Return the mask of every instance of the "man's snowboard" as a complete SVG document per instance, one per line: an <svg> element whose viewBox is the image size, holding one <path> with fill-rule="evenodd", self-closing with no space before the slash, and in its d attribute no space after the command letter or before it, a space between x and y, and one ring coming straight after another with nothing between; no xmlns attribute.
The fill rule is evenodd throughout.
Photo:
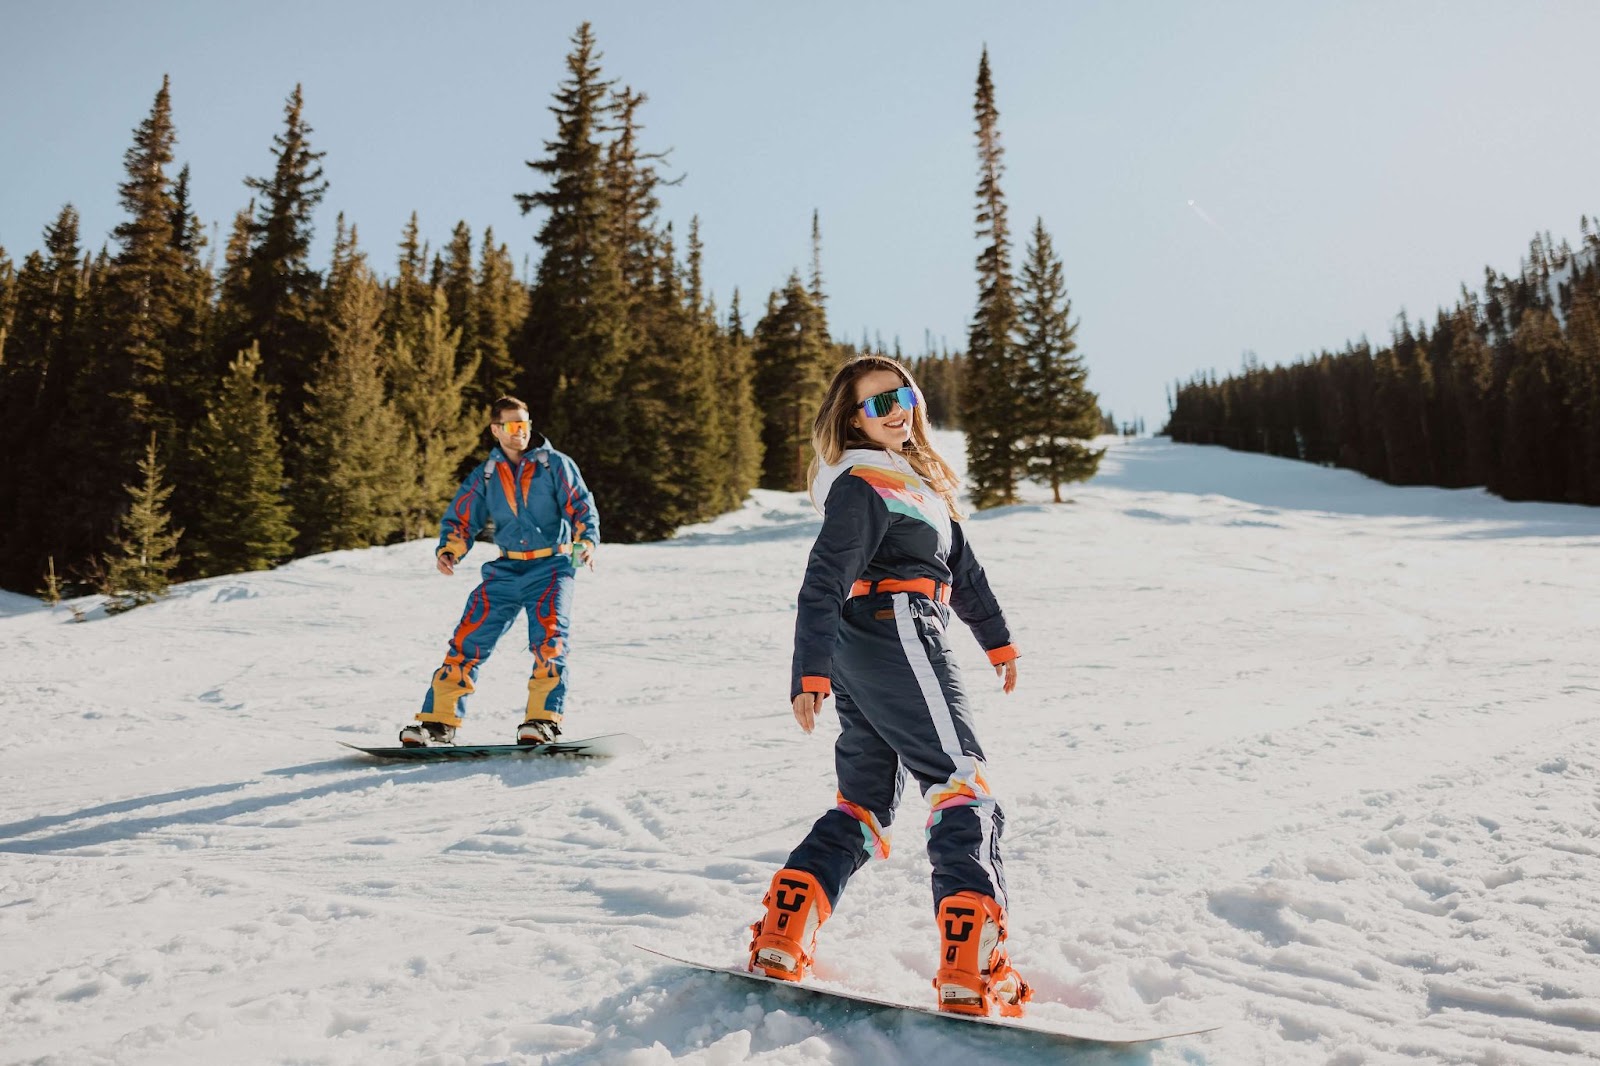
<svg viewBox="0 0 1600 1066"><path fill-rule="evenodd" d="M931 1005L914 1005L820 986L807 981L797 982L781 981L737 967L718 966L677 957L636 944L640 950L675 964L769 985L798 990L812 996L842 1003L847 1011L854 1005L867 1008L905 1011L953 1022L988 1026L1047 1037L1057 1041L1114 1045L1132 1045L1210 1032L1221 1026L1208 1026L1167 1030L1126 1030L1110 1026L1063 1024L1028 1019L990 1018L941 1011Z"/></svg>
<svg viewBox="0 0 1600 1066"><path fill-rule="evenodd" d="M411 747L407 746L367 747L341 742L345 746L381 759L404 761L443 761L480 759L496 757L562 756L598 758L614 757L639 749L643 743L629 734L611 734L580 740L561 740L539 745L493 744L488 745L452 744Z"/></svg>

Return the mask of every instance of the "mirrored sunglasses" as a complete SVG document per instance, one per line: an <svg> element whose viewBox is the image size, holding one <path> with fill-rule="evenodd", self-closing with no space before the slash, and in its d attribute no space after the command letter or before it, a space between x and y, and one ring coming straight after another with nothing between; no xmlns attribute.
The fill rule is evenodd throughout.
<svg viewBox="0 0 1600 1066"><path fill-rule="evenodd" d="M908 412L917 406L917 395L915 390L907 385L899 388L880 393L869 397L857 405L867 417L875 419L885 417L897 406Z"/></svg>

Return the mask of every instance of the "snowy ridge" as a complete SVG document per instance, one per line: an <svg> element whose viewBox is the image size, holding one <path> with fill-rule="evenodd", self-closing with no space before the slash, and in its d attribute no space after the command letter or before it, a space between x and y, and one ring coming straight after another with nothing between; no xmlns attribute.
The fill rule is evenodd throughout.
<svg viewBox="0 0 1600 1066"><path fill-rule="evenodd" d="M1039 500L977 518L970 533L1024 650L1019 692L1002 698L970 637L956 637L1003 806L1016 964L1037 987L1036 1017L1131 1026L1227 1022L1223 1031L1128 1052L1063 1053L898 1015L834 1013L647 961L633 943L713 961L739 959L766 880L833 795L829 723L808 739L794 727L785 701L794 595L817 519L803 494L757 493L745 508L658 545L608 546L578 587L569 728L575 736L626 730L649 748L616 761L377 766L343 754L334 741L390 740L415 705L473 578L437 576L427 542L307 558L277 571L192 582L163 603L81 625L19 597L0 604L0 707L25 738L0 750L9 808L0 827L0 1063L929 1063L1578 1063L1600 1055L1600 512L1562 505L1510 504L1475 490L1402 489L1291 461L1144 440L1113 443L1101 475L1060 508ZM858 875L823 934L819 976L873 995L928 998L934 941L919 797L904 798L891 857ZM463 741L510 740L528 666L520 623L487 666Z"/></svg>

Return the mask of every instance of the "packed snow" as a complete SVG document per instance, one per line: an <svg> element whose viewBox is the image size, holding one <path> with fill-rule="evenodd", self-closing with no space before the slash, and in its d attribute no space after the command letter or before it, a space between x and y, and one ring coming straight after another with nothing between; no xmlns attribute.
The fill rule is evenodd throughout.
<svg viewBox="0 0 1600 1066"><path fill-rule="evenodd" d="M0 832L0 1063L874 1064L1570 1064L1600 1057L1600 511L1500 501L1477 490L1402 489L1291 461L1143 440L1113 441L1100 475L1056 506L1035 486L1028 503L975 517L968 529L1024 650L1018 692L1004 697L971 637L956 637L1003 806L1014 961L1038 990L1031 1016L1051 1023L1219 1031L1116 1051L886 1011L864 1013L652 960L635 943L727 965L742 960L767 879L833 797L830 720L809 738L794 725L786 698L795 594L817 520L803 495L758 492L744 509L657 545L604 546L576 599L568 735L631 732L647 747L614 761L528 760L425 766L369 762L336 742L389 743L414 710L475 575L439 576L427 541L306 558L276 571L190 582L163 601L114 618L80 600L86 622L15 595L0 600L0 700L8 730L0 765L8 811ZM866 993L930 1003L936 944L919 796L904 798L892 856L861 871L823 932L818 977ZM529 658L520 624L487 665L462 741L509 742L519 721Z"/></svg>

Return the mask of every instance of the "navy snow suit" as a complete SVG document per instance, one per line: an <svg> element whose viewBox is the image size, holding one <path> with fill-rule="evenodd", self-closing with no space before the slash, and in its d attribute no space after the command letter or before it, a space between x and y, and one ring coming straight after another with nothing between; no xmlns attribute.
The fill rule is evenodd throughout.
<svg viewBox="0 0 1600 1066"><path fill-rule="evenodd" d="M945 635L951 609L973 632L995 665L1017 658L1008 627L981 567L941 497L917 476L903 456L872 448L855 448L817 474L812 497L822 503L824 523L810 555L799 600L790 698L804 691L833 695L842 729L835 750L839 804L819 819L785 865L814 875L834 905L848 880L869 858L888 856L888 833L907 772L933 808L926 829L935 903L967 889L1006 903L1000 848L1004 816L984 777L984 756L973 729L972 714Z"/></svg>

